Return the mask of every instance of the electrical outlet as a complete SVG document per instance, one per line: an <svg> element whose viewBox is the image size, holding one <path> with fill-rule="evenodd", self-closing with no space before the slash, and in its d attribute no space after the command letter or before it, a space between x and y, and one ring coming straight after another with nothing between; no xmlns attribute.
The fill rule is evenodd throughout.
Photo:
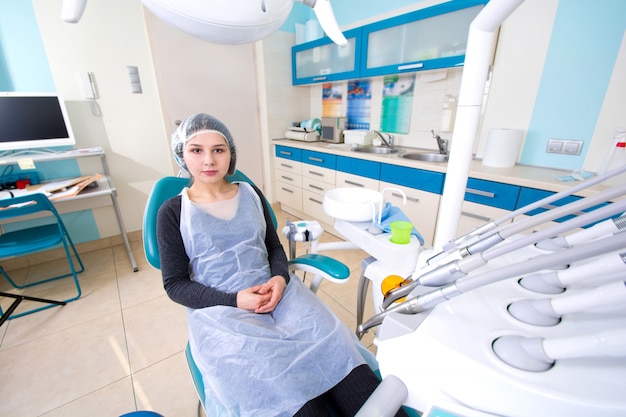
<svg viewBox="0 0 626 417"><path fill-rule="evenodd" d="M583 145L584 141L580 140L576 140L558 139L550 138L546 150L547 153L552 153L568 155L580 155Z"/></svg>

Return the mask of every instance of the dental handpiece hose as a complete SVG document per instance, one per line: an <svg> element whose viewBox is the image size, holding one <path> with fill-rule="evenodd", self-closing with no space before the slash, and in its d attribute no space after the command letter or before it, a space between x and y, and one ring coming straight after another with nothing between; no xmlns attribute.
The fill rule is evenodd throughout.
<svg viewBox="0 0 626 417"><path fill-rule="evenodd" d="M475 253L481 252L494 246L503 241L508 237L546 222L554 220L567 215L574 214L586 209L624 195L626 194L626 184L613 187L585 198L567 204L562 206L553 208L537 215L529 217L520 221L513 222L492 231L484 234L480 237L476 236L473 242L462 248L455 251L442 252L430 258L427 262L427 264L436 266L457 259L461 259Z"/></svg>
<svg viewBox="0 0 626 417"><path fill-rule="evenodd" d="M463 240L469 237L475 236L479 238L484 234L491 231L502 224L507 222L520 215L544 206L560 199L574 194L579 191L601 183L610 178L620 174L626 171L626 164L613 170L597 176L592 177L582 182L563 191L551 195L507 214L497 219L487 223L454 240L454 247L458 247Z"/></svg>
<svg viewBox="0 0 626 417"><path fill-rule="evenodd" d="M514 222L510 224L501 225L520 215L541 207L565 197L590 186L600 183L606 179L626 171L626 165L607 173L590 179L580 184L525 206L506 215L496 220L489 222L445 245L443 251L432 257L426 262L430 264L434 263L449 255L456 256L454 251L459 251L461 247L467 248L491 237L486 245L493 245L494 240L493 236L499 232L503 227L506 228L514 225L521 228L523 226L522 230L535 226L549 220L552 220L560 217L565 214L570 214L574 212L567 213L565 207L572 208L571 203L551 210L518 222ZM608 201L618 195L623 194L623 186L617 186L599 193ZM484 249L485 247L474 247L474 251ZM556 214L558 217L551 217ZM606 195L612 195L608 198ZM559 210L555 212L551 211Z"/></svg>
<svg viewBox="0 0 626 417"><path fill-rule="evenodd" d="M626 199L624 199L578 216L565 222L557 224L551 227L531 234L485 251L429 269L425 272L420 271L413 274L413 282L393 292L383 300L382 309L386 309L397 300L410 294L416 286L420 285L432 287L442 286L462 277L484 265L493 259L521 248L561 234L623 212L626 208Z"/></svg>
<svg viewBox="0 0 626 417"><path fill-rule="evenodd" d="M543 269L547 269L594 257L605 253L622 249L626 246L626 233L620 233L610 237L590 242L555 253L546 254L486 272L473 277L469 276L460 278L453 283L439 288L427 293L412 298L400 304L395 305L369 319L366 323L359 326L359 332L364 332L373 327L381 324L385 317L394 312L405 314L416 314L429 310L442 303L456 296L495 282Z"/></svg>

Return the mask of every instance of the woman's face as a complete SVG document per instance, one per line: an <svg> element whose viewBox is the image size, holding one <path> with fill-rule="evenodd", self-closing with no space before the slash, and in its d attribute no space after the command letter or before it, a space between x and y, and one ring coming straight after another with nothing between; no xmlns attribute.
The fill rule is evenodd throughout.
<svg viewBox="0 0 626 417"><path fill-rule="evenodd" d="M221 181L227 174L229 169L231 157L230 149L225 140L221 135L215 132L204 132L193 137L185 143L184 147L183 156L186 166L194 180L207 183L212 183Z"/></svg>

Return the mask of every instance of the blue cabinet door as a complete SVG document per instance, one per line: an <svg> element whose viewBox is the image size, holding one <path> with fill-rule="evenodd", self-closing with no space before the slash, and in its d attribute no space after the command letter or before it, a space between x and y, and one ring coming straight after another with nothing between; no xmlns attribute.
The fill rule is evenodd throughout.
<svg viewBox="0 0 626 417"><path fill-rule="evenodd" d="M343 172L377 180L380 178L381 163L377 162L360 159L341 156L337 156L337 170Z"/></svg>
<svg viewBox="0 0 626 417"><path fill-rule="evenodd" d="M517 207L520 190L519 186L490 181L472 178L468 179L464 200L468 201L512 211Z"/></svg>
<svg viewBox="0 0 626 417"><path fill-rule="evenodd" d="M302 161L302 151L301 149L282 146L277 144L275 147L275 155L278 157L292 160L297 161Z"/></svg>
<svg viewBox="0 0 626 417"><path fill-rule="evenodd" d="M437 194L441 194L443 189L445 174L441 173L422 170L420 169L388 164L382 164L380 179L382 181L400 185Z"/></svg>
<svg viewBox="0 0 626 417"><path fill-rule="evenodd" d="M486 0L455 0L363 26L360 76L366 77L460 66L464 63L468 32L470 24L487 2Z"/></svg>
<svg viewBox="0 0 626 417"><path fill-rule="evenodd" d="M336 157L335 155L319 152L306 150L302 150L302 157L301 162L305 163L326 168L334 170L336 169Z"/></svg>

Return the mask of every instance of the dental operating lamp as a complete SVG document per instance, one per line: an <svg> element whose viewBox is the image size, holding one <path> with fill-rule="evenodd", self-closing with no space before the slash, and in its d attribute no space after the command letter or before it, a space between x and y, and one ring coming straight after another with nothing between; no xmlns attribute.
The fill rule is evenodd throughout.
<svg viewBox="0 0 626 417"><path fill-rule="evenodd" d="M337 23L329 0L260 0L256 1L246 0L142 0L143 4L161 20L196 38L219 44L241 44L254 42L263 39L278 30L288 17L295 1L302 3L312 8L322 28L330 39L338 45L346 45L347 41ZM69 23L77 23L81 18L88 0L63 0L61 11L61 19Z"/></svg>

